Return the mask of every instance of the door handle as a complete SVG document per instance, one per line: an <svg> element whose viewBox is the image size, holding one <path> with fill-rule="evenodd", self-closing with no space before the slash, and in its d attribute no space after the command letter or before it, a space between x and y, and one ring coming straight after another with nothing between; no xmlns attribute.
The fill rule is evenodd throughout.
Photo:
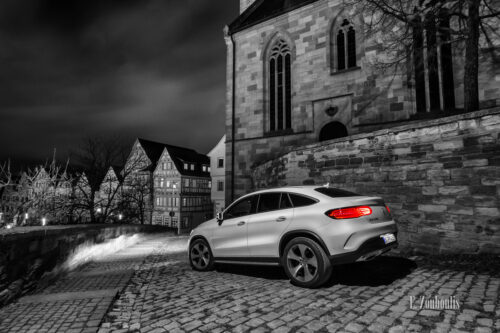
<svg viewBox="0 0 500 333"><path fill-rule="evenodd" d="M278 218L277 217L276 222L282 222L286 220L286 217L282 217L284 216Z"/></svg>
<svg viewBox="0 0 500 333"><path fill-rule="evenodd" d="M246 222L242 221L238 223L237 226L242 226L246 224L244 223Z"/></svg>

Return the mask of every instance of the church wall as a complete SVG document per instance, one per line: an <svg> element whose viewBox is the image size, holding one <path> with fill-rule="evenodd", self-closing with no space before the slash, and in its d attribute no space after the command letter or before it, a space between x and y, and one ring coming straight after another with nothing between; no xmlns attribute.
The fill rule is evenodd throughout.
<svg viewBox="0 0 500 333"><path fill-rule="evenodd" d="M373 57L378 51L373 42L362 42L361 18L352 16L354 12L346 11L339 1L321 1L298 9L233 35L236 45L236 91L235 148L236 152L235 171L238 178L236 182L236 197L246 193L250 187L250 167L276 156L291 146L305 144L318 141L320 129L330 121L339 121L347 127L350 134L360 130L357 126L362 123L376 123L406 119L413 111L413 103L406 87L406 75L382 75L374 72L368 62L367 55ZM274 137L267 133L266 109L268 102L266 67L267 63L266 50L278 36L288 42L292 49L292 122L293 134ZM357 30L357 61L359 68L333 73L330 62L330 28L341 18L351 19ZM228 54L227 71L228 75L226 125L227 141L227 176L231 176L231 168L232 78L232 45L227 37ZM330 105L338 108L337 114L333 116L326 115L325 111ZM230 180L227 184L227 198L230 199Z"/></svg>
<svg viewBox="0 0 500 333"><path fill-rule="evenodd" d="M226 204L253 189L251 168L285 153L294 147L317 142L322 127L332 121L339 121L347 127L349 135L370 131L390 126L390 122L404 121L416 113L412 78L403 67L399 73L378 71L374 65L375 59L383 58L377 37L364 38L362 25L364 20L354 9L346 7L341 0L329 0L316 2L238 32L233 35L236 44L235 121L235 196L231 196L232 158L232 103L233 51L230 37L226 38L227 50L226 159ZM267 132L268 126L267 111L268 103L267 50L278 37L284 39L292 49L292 134L271 135ZM349 19L356 29L357 61L359 68L336 72L331 63L332 44L331 29L337 27L344 18ZM480 54L479 93L482 108L500 105L500 72L492 63L492 59ZM454 68L456 107L463 107L463 65L455 61ZM324 111L331 107L336 107L338 111L333 117ZM247 1L241 0L240 4L244 6Z"/></svg>
<svg viewBox="0 0 500 333"><path fill-rule="evenodd" d="M308 185L322 185L329 182L331 186L353 191L365 195L381 196L385 200L398 224L401 250L428 253L448 252L471 253L485 252L500 253L500 107L439 119L415 122L402 126L304 146L254 168L252 178L255 189L279 186Z"/></svg>

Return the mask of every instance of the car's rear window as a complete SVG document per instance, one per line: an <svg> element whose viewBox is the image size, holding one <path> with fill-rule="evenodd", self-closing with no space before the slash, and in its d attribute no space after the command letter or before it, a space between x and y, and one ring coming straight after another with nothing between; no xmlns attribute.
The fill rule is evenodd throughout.
<svg viewBox="0 0 500 333"><path fill-rule="evenodd" d="M334 198L343 197L347 197L360 196L359 194L352 192L334 188L322 187L318 188L314 190L330 197Z"/></svg>

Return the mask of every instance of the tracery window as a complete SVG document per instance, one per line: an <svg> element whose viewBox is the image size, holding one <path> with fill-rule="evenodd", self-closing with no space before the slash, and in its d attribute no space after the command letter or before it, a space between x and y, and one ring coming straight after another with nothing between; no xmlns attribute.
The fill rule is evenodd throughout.
<svg viewBox="0 0 500 333"><path fill-rule="evenodd" d="M269 131L279 131L292 128L291 123L291 50L287 43L280 38L274 45L271 50L269 60Z"/></svg>
<svg viewBox="0 0 500 333"><path fill-rule="evenodd" d="M356 34L355 30L353 26L349 21L345 19L342 23L340 27L337 32L336 38L337 70L343 70L351 68L357 67L356 50Z"/></svg>

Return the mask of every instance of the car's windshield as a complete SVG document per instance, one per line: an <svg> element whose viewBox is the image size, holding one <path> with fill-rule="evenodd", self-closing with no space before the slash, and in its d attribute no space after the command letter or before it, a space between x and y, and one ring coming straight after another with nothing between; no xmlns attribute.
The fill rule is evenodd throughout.
<svg viewBox="0 0 500 333"><path fill-rule="evenodd" d="M334 188L324 187L319 187L321 188L317 188L314 190L330 197L334 198L343 197L347 197L360 196L359 194L352 192L344 190Z"/></svg>

